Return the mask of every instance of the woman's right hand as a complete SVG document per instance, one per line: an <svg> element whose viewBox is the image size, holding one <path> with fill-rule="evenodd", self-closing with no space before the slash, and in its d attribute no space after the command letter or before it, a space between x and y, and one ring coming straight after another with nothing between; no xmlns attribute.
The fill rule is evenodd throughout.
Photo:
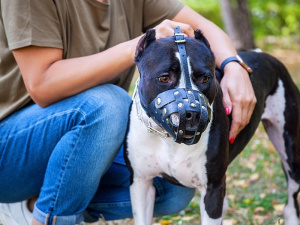
<svg viewBox="0 0 300 225"><path fill-rule="evenodd" d="M179 26L181 30L185 37L194 37L194 32L193 28L189 25L184 23L176 22L169 20L165 20L155 27L154 28L156 31L156 39L172 36L174 35L174 28L178 26Z"/></svg>

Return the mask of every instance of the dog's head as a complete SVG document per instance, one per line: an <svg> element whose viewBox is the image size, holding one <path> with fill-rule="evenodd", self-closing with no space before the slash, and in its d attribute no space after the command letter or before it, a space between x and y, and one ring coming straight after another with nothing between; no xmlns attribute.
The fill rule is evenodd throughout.
<svg viewBox="0 0 300 225"><path fill-rule="evenodd" d="M205 129L210 120L211 111L210 106L214 100L217 90L215 76L215 59L207 40L199 30L195 31L195 38L184 38L185 42L184 44L186 55L184 60L180 55L177 43L175 41L175 36L155 40L155 30L151 29L142 37L138 44L136 51L135 63L137 64L140 74L140 81L138 91L142 106L150 117L173 137L176 142L190 145L198 142L202 133Z"/></svg>

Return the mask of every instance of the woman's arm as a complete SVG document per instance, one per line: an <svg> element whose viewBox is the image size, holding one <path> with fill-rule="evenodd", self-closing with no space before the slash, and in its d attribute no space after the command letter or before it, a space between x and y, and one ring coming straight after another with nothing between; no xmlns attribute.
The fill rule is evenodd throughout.
<svg viewBox="0 0 300 225"><path fill-rule="evenodd" d="M108 82L122 72L133 65L134 53L138 38L121 44L120 44L102 52L92 55L83 57L67 59L62 59L62 49L31 46L18 49L13 51L14 56L19 66L27 89L33 100L40 106L45 107L53 103L99 84Z"/></svg>

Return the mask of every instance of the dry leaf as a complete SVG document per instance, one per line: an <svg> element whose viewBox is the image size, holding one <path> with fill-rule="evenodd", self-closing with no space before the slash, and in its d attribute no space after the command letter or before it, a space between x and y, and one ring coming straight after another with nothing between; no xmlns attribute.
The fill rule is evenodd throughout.
<svg viewBox="0 0 300 225"><path fill-rule="evenodd" d="M259 173L255 173L251 175L249 179L251 182L258 180L260 176L259 177Z"/></svg>
<svg viewBox="0 0 300 225"><path fill-rule="evenodd" d="M247 187L248 186L248 182L247 184L246 180L234 180L234 182L233 182L235 186L237 186L243 188Z"/></svg>
<svg viewBox="0 0 300 225"><path fill-rule="evenodd" d="M278 219L274 225L279 225L284 224L284 220L282 218L278 218Z"/></svg>
<svg viewBox="0 0 300 225"><path fill-rule="evenodd" d="M256 207L254 210L255 215L256 214L259 214L265 210L263 207Z"/></svg>
<svg viewBox="0 0 300 225"><path fill-rule="evenodd" d="M260 193L260 198L262 198L262 199L266 197L266 194L264 193Z"/></svg>
<svg viewBox="0 0 300 225"><path fill-rule="evenodd" d="M250 204L253 200L251 198L247 198L243 200L243 203L248 204Z"/></svg>
<svg viewBox="0 0 300 225"><path fill-rule="evenodd" d="M258 224L262 224L265 220L266 219L265 216L255 215L253 217L254 221L258 222Z"/></svg>
<svg viewBox="0 0 300 225"><path fill-rule="evenodd" d="M172 221L168 220L161 220L160 223L162 225L167 225L172 223Z"/></svg>
<svg viewBox="0 0 300 225"><path fill-rule="evenodd" d="M237 224L237 220L233 219L226 219L222 221L222 225L236 225Z"/></svg>
<svg viewBox="0 0 300 225"><path fill-rule="evenodd" d="M282 213L284 209L285 205L286 204L275 204L277 205L273 205L274 209L279 212Z"/></svg>
<svg viewBox="0 0 300 225"><path fill-rule="evenodd" d="M233 194L228 194L227 197L229 200L234 201L236 198L237 197Z"/></svg>

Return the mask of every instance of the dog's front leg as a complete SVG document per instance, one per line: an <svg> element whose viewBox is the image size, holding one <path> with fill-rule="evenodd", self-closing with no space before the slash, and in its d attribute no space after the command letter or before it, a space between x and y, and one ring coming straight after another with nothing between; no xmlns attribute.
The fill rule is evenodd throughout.
<svg viewBox="0 0 300 225"><path fill-rule="evenodd" d="M219 185L212 184L208 184L207 188L200 188L201 198L200 206L201 214L201 224L204 225L221 225L222 221L223 205L225 194L225 183L221 184L217 184Z"/></svg>
<svg viewBox="0 0 300 225"><path fill-rule="evenodd" d="M155 188L154 188L152 179L148 179L138 178L134 177L133 182L130 187L130 194L131 198L133 215L134 219L134 223L137 225L151 225L152 223L153 211L154 207L155 195Z"/></svg>

